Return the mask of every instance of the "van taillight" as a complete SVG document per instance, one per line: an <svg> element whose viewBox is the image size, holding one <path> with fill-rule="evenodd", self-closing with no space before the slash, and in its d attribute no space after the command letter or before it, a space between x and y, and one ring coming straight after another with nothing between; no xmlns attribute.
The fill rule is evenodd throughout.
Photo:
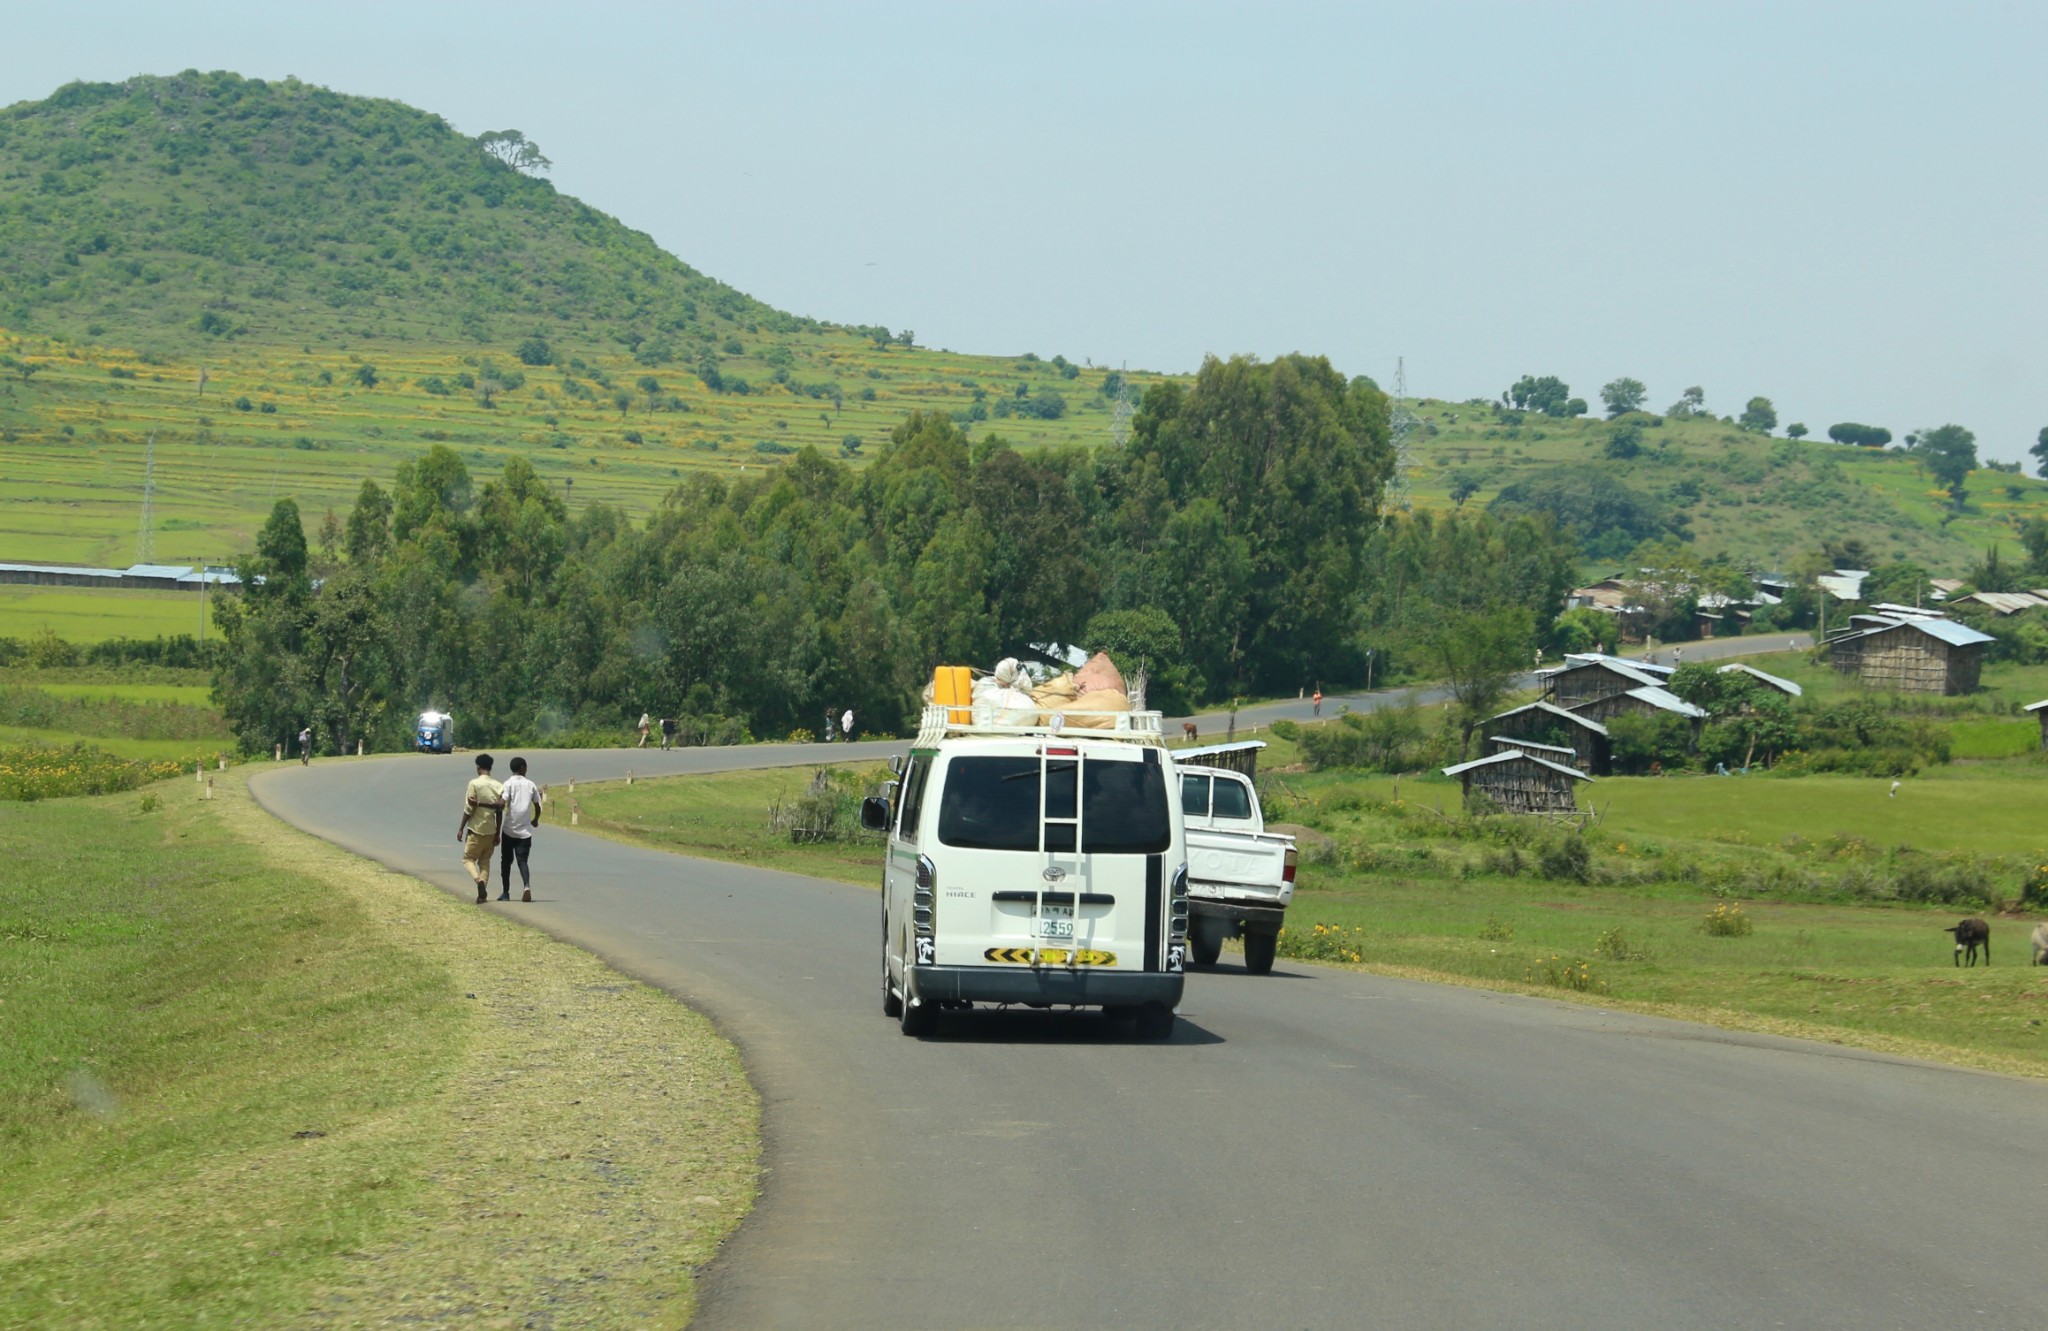
<svg viewBox="0 0 2048 1331"><path fill-rule="evenodd" d="M920 855L916 867L912 905L913 934L920 940L931 940L935 934L935 890L936 868L928 856Z"/></svg>
<svg viewBox="0 0 2048 1331"><path fill-rule="evenodd" d="M1292 884L1296 881L1297 851L1291 848L1286 851L1284 856L1283 883Z"/></svg>

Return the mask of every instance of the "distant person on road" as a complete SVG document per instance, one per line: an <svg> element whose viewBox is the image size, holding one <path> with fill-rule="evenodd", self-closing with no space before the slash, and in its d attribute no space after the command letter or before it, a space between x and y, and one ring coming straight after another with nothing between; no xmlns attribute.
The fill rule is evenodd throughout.
<svg viewBox="0 0 2048 1331"><path fill-rule="evenodd" d="M458 832L458 842L464 845L464 863L476 885L478 904L487 902L492 857L497 845L504 802L504 789L491 775L494 762L490 754L478 754L475 759L476 775L466 788L462 817Z"/></svg>
<svg viewBox="0 0 2048 1331"><path fill-rule="evenodd" d="M1319 685L1315 691L1312 698L1313 706L1313 715L1319 719L1324 696Z"/></svg>
<svg viewBox="0 0 2048 1331"><path fill-rule="evenodd" d="M504 807L501 832L501 901L510 901L509 883L515 860L522 880L522 901L531 902L529 859L534 827L541 819L544 797L538 786L527 777L527 765L524 757L513 757L509 764L512 775L504 784L502 791Z"/></svg>
<svg viewBox="0 0 2048 1331"><path fill-rule="evenodd" d="M302 765L310 765L310 752L312 744L312 732L309 726L302 729L297 736Z"/></svg>
<svg viewBox="0 0 2048 1331"><path fill-rule="evenodd" d="M638 743L637 747L644 748L648 740L651 726L651 717L644 711L637 724Z"/></svg>
<svg viewBox="0 0 2048 1331"><path fill-rule="evenodd" d="M850 743L854 729L854 712L848 708L843 714L840 720L840 724L844 740Z"/></svg>
<svg viewBox="0 0 2048 1331"><path fill-rule="evenodd" d="M661 748L665 751L674 747L678 732L678 723L673 717L665 717L660 720L660 728L662 737Z"/></svg>
<svg viewBox="0 0 2048 1331"><path fill-rule="evenodd" d="M835 737L837 728L834 717L834 710L828 706L824 710L824 742L832 742Z"/></svg>

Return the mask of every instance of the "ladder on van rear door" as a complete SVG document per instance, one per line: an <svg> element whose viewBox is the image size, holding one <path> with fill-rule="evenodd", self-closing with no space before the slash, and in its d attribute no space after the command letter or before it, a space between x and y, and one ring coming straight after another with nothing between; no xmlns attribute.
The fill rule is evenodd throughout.
<svg viewBox="0 0 2048 1331"><path fill-rule="evenodd" d="M1065 954L1067 969L1077 969L1081 945L1081 868L1083 864L1083 754L1079 746L1069 747L1040 746L1038 851L1044 863L1034 897L1032 925L1034 967L1043 964L1045 934L1045 898L1048 885L1064 882L1069 873L1056 861L1057 851L1049 845L1048 829L1062 826L1070 831L1075 881L1066 891L1070 928ZM1050 807L1050 774L1054 760L1071 761L1073 773L1073 804L1071 817L1053 817Z"/></svg>

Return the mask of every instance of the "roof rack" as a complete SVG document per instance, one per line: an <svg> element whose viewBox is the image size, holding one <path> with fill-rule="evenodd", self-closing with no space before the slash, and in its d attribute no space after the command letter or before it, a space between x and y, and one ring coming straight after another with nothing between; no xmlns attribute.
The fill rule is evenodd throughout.
<svg viewBox="0 0 2048 1331"><path fill-rule="evenodd" d="M949 736L995 737L1052 737L1120 741L1165 747L1161 713L1156 711L1129 712L1049 711L1037 712L1031 725L997 722L998 715L1015 715L1023 709L1006 709L987 704L965 707L928 704L923 708L916 746L929 747Z"/></svg>

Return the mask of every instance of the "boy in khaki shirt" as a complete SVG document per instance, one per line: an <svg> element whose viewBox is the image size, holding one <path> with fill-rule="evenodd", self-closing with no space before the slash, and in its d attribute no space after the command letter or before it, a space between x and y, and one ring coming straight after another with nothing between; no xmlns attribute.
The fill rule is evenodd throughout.
<svg viewBox="0 0 2048 1331"><path fill-rule="evenodd" d="M464 846L464 863L477 887L479 905L487 901L492 858L498 842L503 806L503 788L490 774L494 764L490 754L478 754L475 760L478 775L467 785L458 839Z"/></svg>

